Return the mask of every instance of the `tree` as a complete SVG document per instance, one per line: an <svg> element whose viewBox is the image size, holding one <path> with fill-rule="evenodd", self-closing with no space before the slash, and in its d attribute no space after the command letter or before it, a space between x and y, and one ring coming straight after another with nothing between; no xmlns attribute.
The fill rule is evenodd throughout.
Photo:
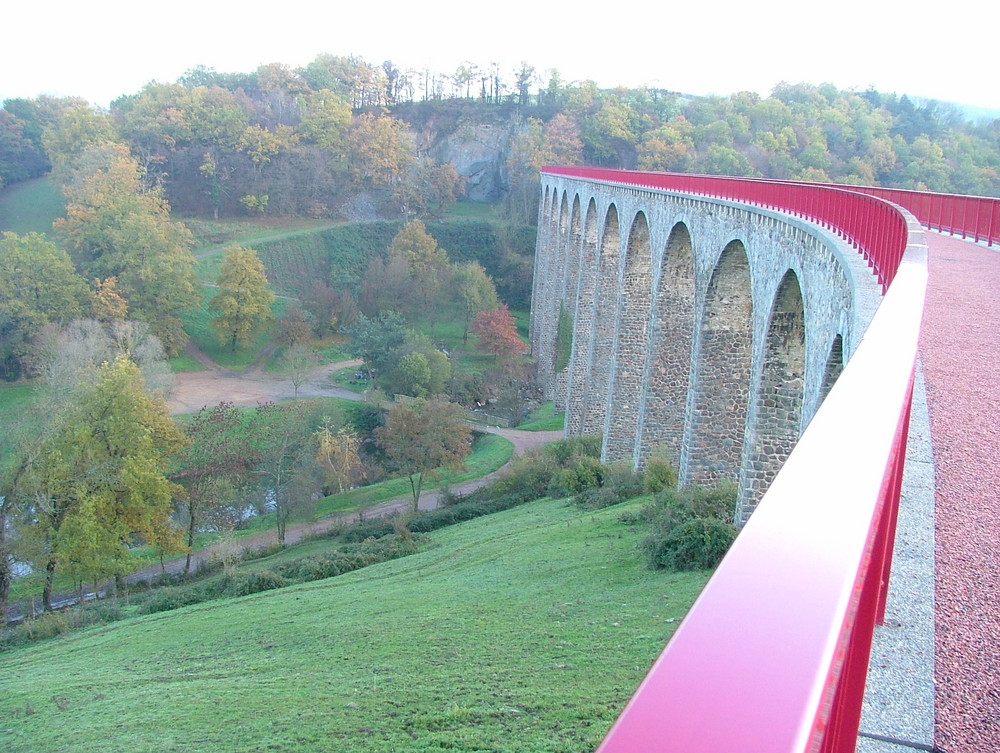
<svg viewBox="0 0 1000 753"><path fill-rule="evenodd" d="M210 303L210 308L219 313L210 323L218 331L221 343L229 343L232 350L236 350L238 344L245 343L254 337L258 331L270 323L273 318L271 307L275 296L270 290L264 267L255 250L251 248L232 247L226 251L218 280L219 291Z"/></svg>
<svg viewBox="0 0 1000 753"><path fill-rule="evenodd" d="M29 527L39 551L38 563L45 572L43 599L45 610L51 610L53 580L58 569L79 562L77 575L121 574L129 557L129 546L136 539L163 544L173 497L183 491L165 476L169 459L183 448L187 440L169 417L165 402L146 393L139 369L123 355L101 366L94 382L83 383L51 433L43 437L18 493L29 512ZM174 543L180 549L179 537Z"/></svg>
<svg viewBox="0 0 1000 753"><path fill-rule="evenodd" d="M450 269L447 253L427 231L425 225L419 220L413 220L406 223L393 239L388 251L390 262L401 260L405 262L413 290L416 307L411 313L425 317L430 321L432 331L440 310L440 298L446 275Z"/></svg>
<svg viewBox="0 0 1000 753"><path fill-rule="evenodd" d="M277 320L277 330L276 339L282 345L291 346L305 343L309 340L312 330L306 314L301 305L298 301L294 301L289 304L284 315Z"/></svg>
<svg viewBox="0 0 1000 753"><path fill-rule="evenodd" d="M349 345L349 353L354 357L363 359L370 379L389 365L392 353L406 342L408 332L403 319L398 313L390 311L380 313L376 318L371 319L361 313L348 332L351 338Z"/></svg>
<svg viewBox="0 0 1000 753"><path fill-rule="evenodd" d="M389 393L402 394L418 397L427 397L442 394L451 377L451 364L446 355L432 343L429 337L421 333L409 332L405 343L392 351L388 360L390 365L380 377L380 386Z"/></svg>
<svg viewBox="0 0 1000 753"><path fill-rule="evenodd" d="M453 266L452 287L453 293L462 313L463 327L463 343L466 343L471 321L479 312L496 308L499 304L499 299L493 281L479 262L474 261L466 263L460 263Z"/></svg>
<svg viewBox="0 0 1000 753"><path fill-rule="evenodd" d="M69 103L60 110L54 122L50 123L44 130L42 139L45 150L53 166L53 171L57 178L64 181L86 155L87 147L110 141L113 137L114 127L109 117L82 101Z"/></svg>
<svg viewBox="0 0 1000 753"><path fill-rule="evenodd" d="M240 411L230 402L222 402L213 407L203 407L185 428L188 443L171 478L185 486L186 494L179 497L185 525L188 551L185 566L185 573L189 572L194 538L199 531L228 528L235 524L233 512L239 491L247 483L252 451L245 434Z"/></svg>
<svg viewBox="0 0 1000 753"><path fill-rule="evenodd" d="M344 492L345 487L356 481L360 473L361 465L360 452L361 440L357 433L343 426L334 432L328 420L316 433L317 447L317 459L327 488L335 486L339 493Z"/></svg>
<svg viewBox="0 0 1000 753"><path fill-rule="evenodd" d="M90 295L85 282L75 271L67 254L42 235L34 233L22 236L5 231L0 237L0 365L8 374L15 375L24 371L32 340L44 326L50 323L64 324L83 315L90 304Z"/></svg>
<svg viewBox="0 0 1000 753"><path fill-rule="evenodd" d="M405 474L409 479L413 503L413 511L417 510L425 476L446 468L455 468L471 452L471 431L464 419L464 412L461 407L443 400L419 401L412 407L402 403L394 404L386 417L385 426L376 429L377 444L385 455L392 470Z"/></svg>
<svg viewBox="0 0 1000 753"><path fill-rule="evenodd" d="M288 523L292 517L306 509L320 485L318 470L314 435L307 425L300 405L296 403L267 403L256 406L246 427L246 432L253 450L252 461L252 472L256 479L261 512L274 512L279 544L284 547Z"/></svg>
<svg viewBox="0 0 1000 753"><path fill-rule="evenodd" d="M34 373L42 377L48 385L64 392L69 392L84 381L93 380L102 363L112 361L119 355L125 356L139 368L147 391L161 395L167 395L175 382L161 343L145 322L115 321L105 324L92 319L80 319L61 327L50 324L43 328L33 342L31 363Z"/></svg>
<svg viewBox="0 0 1000 753"><path fill-rule="evenodd" d="M199 295L193 274L194 259L190 252L193 239L186 227L170 220L169 206L158 190L147 190L142 183L144 174L123 144L104 142L84 151L63 189L67 199L66 217L55 221L54 228L62 236L69 251L89 279L116 277L116 292L126 301L132 317L148 323L169 353L176 353L186 340L180 317L181 312L195 304Z"/></svg>
<svg viewBox="0 0 1000 753"><path fill-rule="evenodd" d="M313 331L319 338L343 328L350 327L358 317L358 306L350 292L337 290L322 281L316 280L310 286L308 292L302 296L302 306L311 317Z"/></svg>
<svg viewBox="0 0 1000 753"><path fill-rule="evenodd" d="M288 375L293 384L295 397L297 397L299 389L314 368L320 364L319 354L313 349L301 343L297 343L285 349L279 360L281 371Z"/></svg>
<svg viewBox="0 0 1000 753"><path fill-rule="evenodd" d="M484 353L491 354L499 359L506 360L525 352L528 346L518 335L516 327L516 321L510 313L505 303L492 310L480 312L470 325L470 329L477 338L477 349Z"/></svg>
<svg viewBox="0 0 1000 753"><path fill-rule="evenodd" d="M349 172L355 186L362 189L381 188L390 188L398 182L406 169L413 161L413 146L403 121L387 116L381 117L365 112L355 120L347 135L347 142L349 150Z"/></svg>

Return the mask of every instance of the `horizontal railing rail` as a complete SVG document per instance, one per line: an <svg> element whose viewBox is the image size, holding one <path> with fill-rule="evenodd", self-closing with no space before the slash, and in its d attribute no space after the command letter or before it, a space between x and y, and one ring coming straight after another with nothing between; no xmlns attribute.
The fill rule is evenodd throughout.
<svg viewBox="0 0 1000 753"><path fill-rule="evenodd" d="M929 228L979 242L984 242L991 247L1000 241L1000 199L990 197L968 196L952 194L940 194L914 190L864 186L851 188L851 190L875 196L899 205L915 216L921 224Z"/></svg>
<svg viewBox="0 0 1000 753"><path fill-rule="evenodd" d="M919 224L885 201L839 188L781 183L573 168L544 168L547 174L640 187L695 193L777 208L820 222L855 242L874 264L889 289L855 353L719 567L599 748L599 753L719 753L724 751L849 753L855 749L873 630L883 616L899 499L920 323L927 275L926 250Z"/></svg>

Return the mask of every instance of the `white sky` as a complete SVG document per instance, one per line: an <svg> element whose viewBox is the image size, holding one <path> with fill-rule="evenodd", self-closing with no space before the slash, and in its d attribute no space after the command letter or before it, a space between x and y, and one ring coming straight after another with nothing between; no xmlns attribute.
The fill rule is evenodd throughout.
<svg viewBox="0 0 1000 753"><path fill-rule="evenodd" d="M842 89L875 89L1000 110L993 36L1000 20L1000 5L994 0L958 0L932 5L921 0L835 0L824 2L805 0L713 0L609 2L605 0L500 0L488 3L471 0L310 0L244 0L240 3L215 0L174 0L149 4L134 0L22 0L8 4L0 16L4 31L0 49L0 99L51 94L80 96L103 107L119 95L134 93L150 80L173 81L187 70L201 64L223 72L249 72L271 61L301 67L321 53L358 56L375 65L389 58L401 69L414 68L450 73L466 60L485 67L495 60L512 83L512 71L524 60L541 73L556 67L564 81L592 79L601 87L650 85L691 94L728 94L745 89L767 95L778 81L833 84Z"/></svg>

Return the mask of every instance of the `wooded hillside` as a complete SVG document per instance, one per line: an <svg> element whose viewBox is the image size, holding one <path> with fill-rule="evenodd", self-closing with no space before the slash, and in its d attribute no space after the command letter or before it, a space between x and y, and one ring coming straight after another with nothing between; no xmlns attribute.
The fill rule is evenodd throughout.
<svg viewBox="0 0 1000 753"><path fill-rule="evenodd" d="M574 164L881 185L983 195L1000 195L1000 121L973 124L956 106L873 91L841 91L830 85L778 84L768 98L744 91L727 97L696 97L656 88L600 90L592 81L564 83L554 71L545 82L527 63L507 78L495 67L461 66L451 75L400 69L389 61L375 66L357 58L323 54L299 70L275 62L248 73L220 73L200 66L173 83L151 83L137 93L123 95L104 113L77 99L6 100L0 113L0 181L7 184L38 175L92 143L107 139L126 142L152 184L160 183L172 208L188 213L329 216L366 212L431 215L469 189L477 198L504 199L511 214L530 217L537 201L535 175L542 163ZM362 194L368 203L347 201Z"/></svg>

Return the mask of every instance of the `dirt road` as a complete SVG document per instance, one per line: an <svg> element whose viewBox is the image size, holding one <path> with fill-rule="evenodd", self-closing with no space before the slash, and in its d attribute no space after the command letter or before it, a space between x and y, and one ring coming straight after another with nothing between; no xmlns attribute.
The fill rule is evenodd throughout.
<svg viewBox="0 0 1000 753"><path fill-rule="evenodd" d="M292 380L282 375L263 371L262 365L268 359L260 356L246 371L236 372L221 368L196 349L189 347L187 352L208 367L206 371L178 373L167 403L172 414L190 413L226 400L240 407L297 396ZM348 360L316 367L298 389L297 397L323 396L359 400L362 396L333 384L329 375L342 368L360 366L359 360ZM534 432L496 427L477 427L478 431L499 434L513 443L515 456L561 438L562 431ZM339 513L308 523L290 524L286 531L286 544L293 544L308 534L320 532L355 517L356 513ZM163 572L175 574L184 571L185 557L165 562L164 567L155 565L133 573L126 578L129 583L152 579ZM365 514L368 518L390 515L408 509L412 499L407 496L384 501L366 509ZM276 531L270 530L239 541L239 545L247 549L258 549L277 542ZM505 467L484 477L451 487L452 493L465 494L493 480L504 472ZM429 490L420 495L420 510L434 509L438 506L439 494L438 490ZM214 545L192 554L192 569L216 553L220 545ZM74 594L63 594L53 598L54 604L68 605L77 599ZM18 619L24 605L11 603L8 610L8 619Z"/></svg>

